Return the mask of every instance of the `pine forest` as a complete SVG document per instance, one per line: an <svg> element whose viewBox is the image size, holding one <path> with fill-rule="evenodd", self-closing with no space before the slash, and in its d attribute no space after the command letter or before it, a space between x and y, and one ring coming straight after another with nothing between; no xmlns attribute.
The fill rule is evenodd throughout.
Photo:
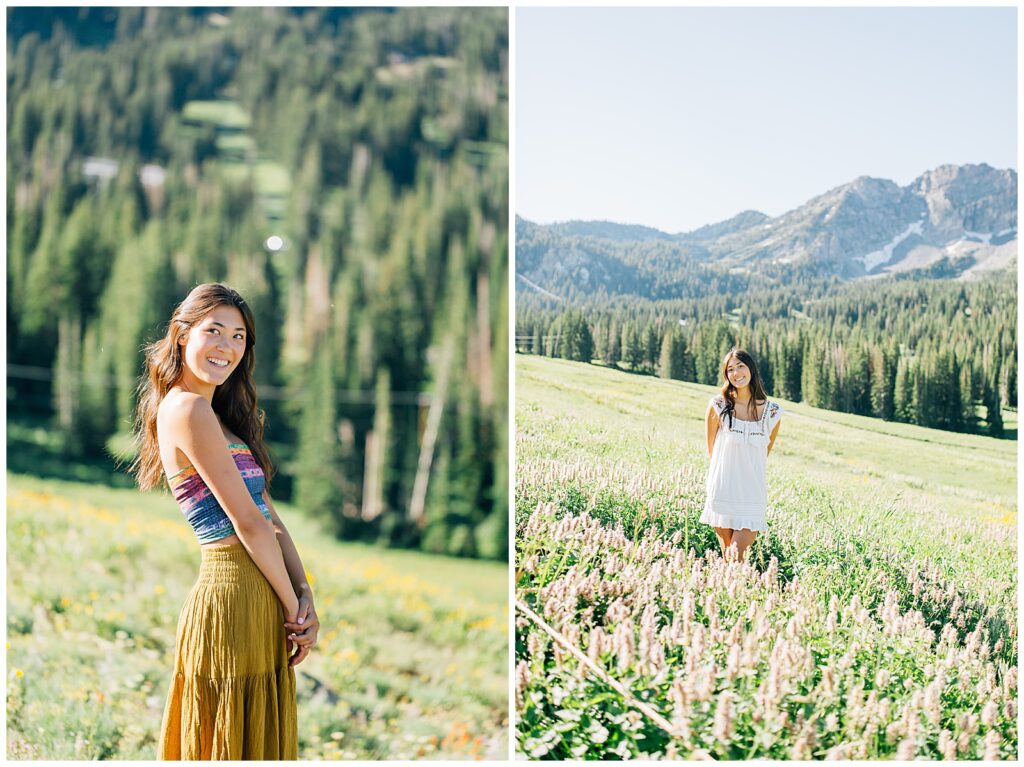
<svg viewBox="0 0 1024 767"><path fill-rule="evenodd" d="M656 298L599 292L559 299L517 282L516 351L608 365L629 371L710 385L722 385L722 358L734 344L753 353L768 395L821 408L953 431L1015 437L1015 429L1004 429L1003 410L1017 410L1016 284L1013 272L996 272L974 281L953 281L930 274L903 275L851 282L805 274L787 281L777 278L757 280L700 266L685 283L676 284L677 298ZM528 249L532 243L519 242L517 253Z"/></svg>
<svg viewBox="0 0 1024 767"><path fill-rule="evenodd" d="M163 335L174 307L198 282L223 281L243 294L257 316L256 381L272 457L279 472L270 492L327 520L339 537L469 557L507 559L508 77L508 19L504 8L125 8L16 8L8 10L7 305L9 457L12 470L30 472L48 461L53 475L63 466L107 467L124 466L144 343Z"/></svg>

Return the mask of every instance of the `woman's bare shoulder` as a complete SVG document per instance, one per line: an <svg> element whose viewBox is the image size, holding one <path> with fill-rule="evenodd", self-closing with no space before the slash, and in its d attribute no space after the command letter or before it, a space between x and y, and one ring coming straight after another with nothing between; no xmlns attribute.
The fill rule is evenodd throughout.
<svg viewBox="0 0 1024 767"><path fill-rule="evenodd" d="M709 398L707 410L707 417L709 418L718 419L722 410L726 403L724 397L720 394L716 394Z"/></svg>
<svg viewBox="0 0 1024 767"><path fill-rule="evenodd" d="M158 407L157 423L159 432L176 443L196 430L203 430L216 426L216 417L209 402L201 395L186 391L172 390L164 398Z"/></svg>

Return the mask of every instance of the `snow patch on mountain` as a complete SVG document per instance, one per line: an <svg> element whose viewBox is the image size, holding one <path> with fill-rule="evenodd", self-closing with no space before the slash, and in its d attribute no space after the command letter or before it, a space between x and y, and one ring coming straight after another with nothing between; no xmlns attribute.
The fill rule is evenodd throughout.
<svg viewBox="0 0 1024 767"><path fill-rule="evenodd" d="M894 251L897 246L913 234L922 235L924 219L909 225L903 232L897 235L885 246L882 249L874 251L856 259L862 261L866 271L870 271L879 265L887 263L891 260Z"/></svg>
<svg viewBox="0 0 1024 767"><path fill-rule="evenodd" d="M993 238L998 239L1010 234L1016 230L1012 227L998 231L986 233L973 231L965 229L961 240L965 240L972 241L976 240L986 245L992 244Z"/></svg>

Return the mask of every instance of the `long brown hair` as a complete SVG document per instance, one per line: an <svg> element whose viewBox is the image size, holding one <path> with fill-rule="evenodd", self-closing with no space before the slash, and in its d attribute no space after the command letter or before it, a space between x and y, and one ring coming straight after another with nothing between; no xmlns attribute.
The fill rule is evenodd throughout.
<svg viewBox="0 0 1024 767"><path fill-rule="evenodd" d="M159 484L163 474L157 435L157 416L159 405L170 389L179 379L184 369L183 350L179 341L212 310L221 305L234 306L240 310L246 330L246 347L239 365L224 383L216 387L212 400L212 407L222 423L247 444L264 473L268 487L275 472L264 442L264 412L258 409L253 373L255 363L254 348L256 342L255 323L252 311L239 293L226 285L215 283L197 285L176 308L169 322L165 337L145 346L146 369L140 380L133 433L138 453L129 468L141 489L150 490Z"/></svg>
<svg viewBox="0 0 1024 767"><path fill-rule="evenodd" d="M756 415L756 403L760 401L767 401L767 397L760 374L754 358L745 350L734 347L728 351L723 359L721 373L725 383L722 387L721 392L727 403L723 413L729 413L729 425L732 426L735 403L736 388L731 383L727 374L729 362L733 356L747 366L750 372L750 381L748 385L751 393L751 403L755 406L754 412Z"/></svg>

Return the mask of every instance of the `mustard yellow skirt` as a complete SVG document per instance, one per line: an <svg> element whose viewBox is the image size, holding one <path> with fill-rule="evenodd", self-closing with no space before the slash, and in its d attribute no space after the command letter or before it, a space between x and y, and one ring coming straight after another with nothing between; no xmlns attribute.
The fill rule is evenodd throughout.
<svg viewBox="0 0 1024 767"><path fill-rule="evenodd" d="M294 669L289 667L283 609L273 589L240 543L213 549L203 548L199 575L182 608L176 634L175 669L163 715L158 758L162 760L297 760L297 718Z"/></svg>

